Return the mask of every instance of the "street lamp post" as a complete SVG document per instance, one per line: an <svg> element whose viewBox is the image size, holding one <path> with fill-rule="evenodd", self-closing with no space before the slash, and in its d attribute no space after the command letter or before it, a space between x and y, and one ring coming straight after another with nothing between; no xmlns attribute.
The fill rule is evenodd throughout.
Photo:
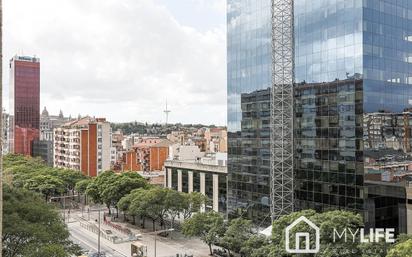
<svg viewBox="0 0 412 257"><path fill-rule="evenodd" d="M98 212L98 241L97 243L98 257L100 257L101 251L100 252L101 244L101 226L101 211L105 209L102 208L99 208L94 210L90 209L88 210L89 214L89 220L90 218L90 212Z"/></svg>
<svg viewBox="0 0 412 257"><path fill-rule="evenodd" d="M98 213L98 257L100 257L100 238L101 228L101 224L100 224L101 222L100 217L101 213L99 212L101 211L99 208Z"/></svg>
<svg viewBox="0 0 412 257"><path fill-rule="evenodd" d="M172 228L170 229L155 231L147 234L150 234L148 235L153 234L154 236L154 257L157 257L157 234L165 232L170 232L176 230Z"/></svg>

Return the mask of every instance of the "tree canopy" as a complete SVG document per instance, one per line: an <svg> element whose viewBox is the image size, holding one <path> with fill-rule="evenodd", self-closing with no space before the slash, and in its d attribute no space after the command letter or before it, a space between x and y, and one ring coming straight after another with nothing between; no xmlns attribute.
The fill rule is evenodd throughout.
<svg viewBox="0 0 412 257"><path fill-rule="evenodd" d="M90 181L86 182L78 182L77 187L83 190L86 185L85 193L96 203L104 204L109 208L109 212L111 214L110 207L118 208L118 203L120 199L128 194L133 190L140 188L148 188L149 186L146 181L142 176L137 173L133 172L126 172L119 174L117 174L112 171L105 171L95 178Z"/></svg>
<svg viewBox="0 0 412 257"><path fill-rule="evenodd" d="M191 237L198 237L209 246L211 256L213 253L212 249L212 245L216 245L216 244L220 243L220 238L224 235L225 229L223 217L219 214L215 212L211 212L201 213L201 212L195 214L189 219L184 222L182 227L182 231L184 235Z"/></svg>
<svg viewBox="0 0 412 257"><path fill-rule="evenodd" d="M52 206L48 204L37 194L22 188L11 187L5 184L3 189L4 193L3 246L3 256L8 257L22 256L31 257L50 256L67 257L80 254L80 248L69 240L69 233L64 223L56 210Z"/></svg>
<svg viewBox="0 0 412 257"><path fill-rule="evenodd" d="M9 185L14 187L23 188L40 193L47 199L53 196L59 196L72 191L73 194L76 183L86 178L81 172L73 170L67 169L53 168L46 165L43 160L26 156L14 154L9 154L3 157L4 177L4 182Z"/></svg>

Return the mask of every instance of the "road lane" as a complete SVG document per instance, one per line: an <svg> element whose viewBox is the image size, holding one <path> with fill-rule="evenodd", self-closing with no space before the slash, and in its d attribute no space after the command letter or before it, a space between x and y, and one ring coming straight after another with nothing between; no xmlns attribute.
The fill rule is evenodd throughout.
<svg viewBox="0 0 412 257"><path fill-rule="evenodd" d="M80 246L86 250L90 250L90 253L97 252L97 242L98 236L95 234L81 227L79 223L71 223L67 224L72 238L75 243L79 243ZM101 238L101 252L106 252L106 257L128 257L127 253L122 252L111 247L110 247L109 243L105 239Z"/></svg>

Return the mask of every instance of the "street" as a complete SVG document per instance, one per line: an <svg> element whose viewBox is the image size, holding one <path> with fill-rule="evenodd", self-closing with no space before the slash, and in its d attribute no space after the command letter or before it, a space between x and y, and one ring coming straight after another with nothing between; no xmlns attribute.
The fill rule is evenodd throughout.
<svg viewBox="0 0 412 257"><path fill-rule="evenodd" d="M209 252L207 245L202 242L198 239L185 238L179 233L175 233L172 238L157 237L157 257L174 257L178 254L185 254L192 255L196 257L207 257ZM82 213L78 211L74 211L72 214L72 222L67 223L68 228L71 235L71 239L76 243L77 243L84 249L89 251L89 253L93 253L97 252L97 234L94 233L80 226L79 219ZM121 243L115 244L101 236L101 252L105 252L107 257L130 257L131 246L131 242ZM147 253L149 257L154 257L154 235L150 232L146 233L130 226L129 228L136 234L142 234L143 236L139 242L147 246ZM97 213L91 213L91 220L97 220ZM123 226L127 225L122 223Z"/></svg>
<svg viewBox="0 0 412 257"><path fill-rule="evenodd" d="M87 250L91 253L97 252L97 242L98 238L97 234L91 233L93 232L88 231L80 226L79 222L74 222L72 223L68 223L67 225L69 229L71 235L70 237L74 242L79 244L83 248L81 249ZM101 252L104 252L106 255L106 257L130 257L130 252L126 252L126 249L123 250L118 247L111 247L112 243L101 237Z"/></svg>

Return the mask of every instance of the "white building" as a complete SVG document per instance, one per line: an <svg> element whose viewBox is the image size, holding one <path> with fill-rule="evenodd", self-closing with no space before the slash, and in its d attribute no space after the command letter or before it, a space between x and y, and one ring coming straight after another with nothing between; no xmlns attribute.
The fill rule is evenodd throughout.
<svg viewBox="0 0 412 257"><path fill-rule="evenodd" d="M226 163L228 158L223 155L210 154L195 161L171 160L167 160L164 165L165 167L165 186L178 191L188 193L195 192L199 192L205 195L212 200L210 205L205 206L205 209L212 209L217 212L226 213L227 187L227 170Z"/></svg>

